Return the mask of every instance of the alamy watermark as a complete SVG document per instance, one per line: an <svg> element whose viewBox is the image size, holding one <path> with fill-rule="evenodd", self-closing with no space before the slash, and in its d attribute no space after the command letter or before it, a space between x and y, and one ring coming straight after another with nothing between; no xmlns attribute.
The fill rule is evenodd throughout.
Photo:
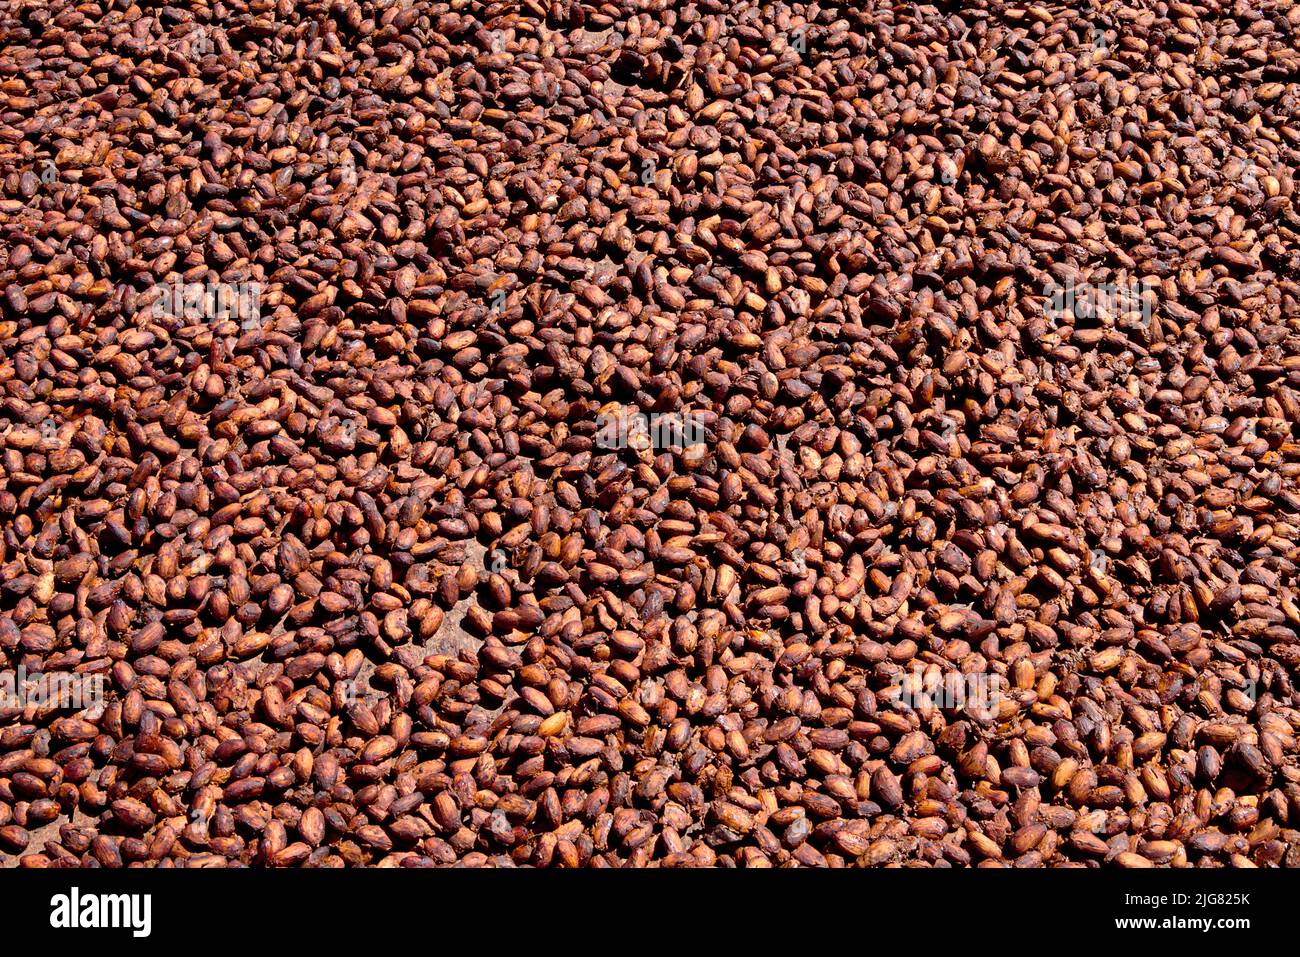
<svg viewBox="0 0 1300 957"><path fill-rule="evenodd" d="M101 674L81 674L58 672L29 675L22 664L14 671L0 671L0 708L21 709L29 706L78 711L102 707L104 699L105 676Z"/></svg>
<svg viewBox="0 0 1300 957"><path fill-rule="evenodd" d="M109 928L128 929L135 938L150 937L151 925L152 896L148 893L81 893L79 887L73 885L69 892L53 895L50 899L49 927L56 929L102 929Z"/></svg>
<svg viewBox="0 0 1300 957"><path fill-rule="evenodd" d="M345 707L360 703L368 703L374 700L378 700L378 695L369 693L369 689L364 686L360 679L356 678L343 680L340 684L340 700Z"/></svg>
<svg viewBox="0 0 1300 957"><path fill-rule="evenodd" d="M1105 28L1099 23L1093 22L1091 25L1090 38L1096 52L1104 56L1108 54L1109 50L1109 43L1106 36Z"/></svg>
<svg viewBox="0 0 1300 957"><path fill-rule="evenodd" d="M214 29L204 25L200 25L178 39L184 49L196 60L200 60L217 52L217 46L214 39Z"/></svg>
<svg viewBox="0 0 1300 957"><path fill-rule="evenodd" d="M340 184L355 188L358 182L357 170L354 156L350 150L344 151L338 162L340 174Z"/></svg>
<svg viewBox="0 0 1300 957"><path fill-rule="evenodd" d="M916 664L911 670L904 670L897 675L891 690L896 691L896 702L910 709L963 710L974 716L992 719L1003 699L1004 678L998 674L949 672L945 673Z"/></svg>
<svg viewBox="0 0 1300 957"><path fill-rule="evenodd" d="M1077 284L1071 281L1062 286L1050 281L1044 291L1048 299L1045 309L1046 317L1060 322L1068 313L1076 317L1117 319L1123 317L1139 323L1145 328L1151 321L1156 286L1149 282L1091 283Z"/></svg>
<svg viewBox="0 0 1300 957"><path fill-rule="evenodd" d="M705 428L701 417L690 413L644 413L605 413L597 417L596 445L601 449L668 450L696 450L693 454L697 457L703 455L701 446L705 439Z"/></svg>
<svg viewBox="0 0 1300 957"><path fill-rule="evenodd" d="M161 295L153 302L153 314L155 318L223 320L239 319L245 331L260 326L262 284L257 282L223 283L186 283L176 280L159 286Z"/></svg>

